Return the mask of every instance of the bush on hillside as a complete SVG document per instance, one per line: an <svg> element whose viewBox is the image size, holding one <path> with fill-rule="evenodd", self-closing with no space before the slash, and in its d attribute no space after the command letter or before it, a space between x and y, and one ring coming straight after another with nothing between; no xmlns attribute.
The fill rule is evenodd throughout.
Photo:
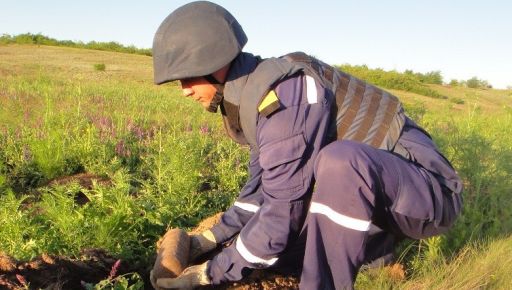
<svg viewBox="0 0 512 290"><path fill-rule="evenodd" d="M449 85L453 87L454 86L459 86L460 84L458 80L454 79L452 79L449 83Z"/></svg>
<svg viewBox="0 0 512 290"><path fill-rule="evenodd" d="M427 84L439 84L439 85L443 84L443 79L442 75L440 71L433 71L425 73L415 73L411 70L407 70L403 73L405 74L412 75L416 77L420 82Z"/></svg>
<svg viewBox="0 0 512 290"><path fill-rule="evenodd" d="M465 82L467 87L470 88L492 88L492 87L487 81L478 79L477 77L471 77L473 78L469 79Z"/></svg>
<svg viewBox="0 0 512 290"><path fill-rule="evenodd" d="M341 70L368 82L388 89L396 89L415 93L436 98L445 99L447 98L434 90L428 87L419 79L418 75L413 73L410 71L404 73L400 73L396 71L385 71L381 68L373 69L368 68L366 65L358 65L354 66L346 64L338 67Z"/></svg>
<svg viewBox="0 0 512 290"><path fill-rule="evenodd" d="M106 67L107 66L103 63L97 63L99 64L94 64L93 66L96 71L105 71Z"/></svg>

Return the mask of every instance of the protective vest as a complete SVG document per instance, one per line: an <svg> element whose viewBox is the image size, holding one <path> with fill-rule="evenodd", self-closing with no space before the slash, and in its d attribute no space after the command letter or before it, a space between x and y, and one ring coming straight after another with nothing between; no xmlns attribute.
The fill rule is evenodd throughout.
<svg viewBox="0 0 512 290"><path fill-rule="evenodd" d="M402 105L396 96L356 78L301 52L295 52L279 58L270 58L259 62L252 72L245 77L243 87L235 92L240 98L234 101L228 98L229 92L225 95L228 99L221 104L225 127L228 134L235 141L242 144L248 144L254 149L258 150L256 139L256 129L258 114L269 115L278 110L279 106L267 108L263 111L257 110L263 99L272 88L282 80L295 74L301 72L312 77L326 89L325 96L331 103L332 124L329 133L331 139L351 140L368 144L376 148L392 151L397 142L405 122L405 116Z"/></svg>

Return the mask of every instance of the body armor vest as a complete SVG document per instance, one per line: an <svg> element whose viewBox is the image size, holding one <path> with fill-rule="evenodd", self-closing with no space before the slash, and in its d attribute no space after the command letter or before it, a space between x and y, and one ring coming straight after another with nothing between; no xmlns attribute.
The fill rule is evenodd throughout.
<svg viewBox="0 0 512 290"><path fill-rule="evenodd" d="M295 52L279 58L272 58L261 61L249 76L240 92L240 98L237 105L224 100L221 106L226 130L229 136L238 143L248 144L254 149L258 149L256 141L256 129L258 114L258 106L265 95L280 81L301 71L305 74L311 76L326 89L325 97L330 98L332 119L329 134L332 140L336 139L351 140L368 144L376 148L392 151L399 137L405 122L405 115L401 104L396 96L347 74L301 52Z"/></svg>

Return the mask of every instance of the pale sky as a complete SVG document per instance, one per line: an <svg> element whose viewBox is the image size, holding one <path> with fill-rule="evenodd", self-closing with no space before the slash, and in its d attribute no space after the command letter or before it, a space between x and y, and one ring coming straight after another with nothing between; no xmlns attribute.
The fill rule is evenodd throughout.
<svg viewBox="0 0 512 290"><path fill-rule="evenodd" d="M453 79L466 80L474 76L488 81L496 88L505 88L512 85L512 1L500 0L432 0L428 1L412 0L318 0L314 1L296 0L261 0L257 1L213 0L227 9L239 20L250 40L244 50L265 57L276 56L299 50L313 55L330 64L365 64L372 68L394 69L400 71L411 69L417 72L441 71L446 83ZM103 0L74 1L66 0L0 0L0 34L40 33L59 40L92 41L113 41L142 48L150 48L155 31L166 16L176 8L191 1L173 0L154 0L140 1Z"/></svg>

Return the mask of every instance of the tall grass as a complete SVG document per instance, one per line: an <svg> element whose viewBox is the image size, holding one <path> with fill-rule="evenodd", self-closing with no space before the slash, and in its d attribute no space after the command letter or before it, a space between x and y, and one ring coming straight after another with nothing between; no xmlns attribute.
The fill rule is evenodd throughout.
<svg viewBox="0 0 512 290"><path fill-rule="evenodd" d="M461 116L436 115L429 118L425 123L462 177L465 185L464 192L464 209L463 214L446 240L448 248L457 249L464 245L468 240L475 239L479 240L488 237L492 237L512 233L512 198L510 194L512 190L512 131L512 114L508 112L497 112L490 115L481 113L475 106L474 109Z"/></svg>
<svg viewBox="0 0 512 290"><path fill-rule="evenodd" d="M27 259L44 252L72 255L87 247L99 247L133 261L143 261L153 255L155 242L167 227L191 227L203 218L226 208L232 201L247 175L244 170L247 159L246 153L224 136L217 116L206 113L195 104L182 100L171 86L160 88L130 80L121 83L117 80L108 79L89 81L71 79L67 74L53 74L52 68L42 67L35 72L12 75L0 80L1 122L0 129L0 197L2 225L0 232L0 248L19 259ZM59 177L71 175L86 172L109 178L112 185L96 184L90 189L84 188L77 183L59 186L48 186L49 181ZM85 194L89 201L82 206L74 201L78 194Z"/></svg>

